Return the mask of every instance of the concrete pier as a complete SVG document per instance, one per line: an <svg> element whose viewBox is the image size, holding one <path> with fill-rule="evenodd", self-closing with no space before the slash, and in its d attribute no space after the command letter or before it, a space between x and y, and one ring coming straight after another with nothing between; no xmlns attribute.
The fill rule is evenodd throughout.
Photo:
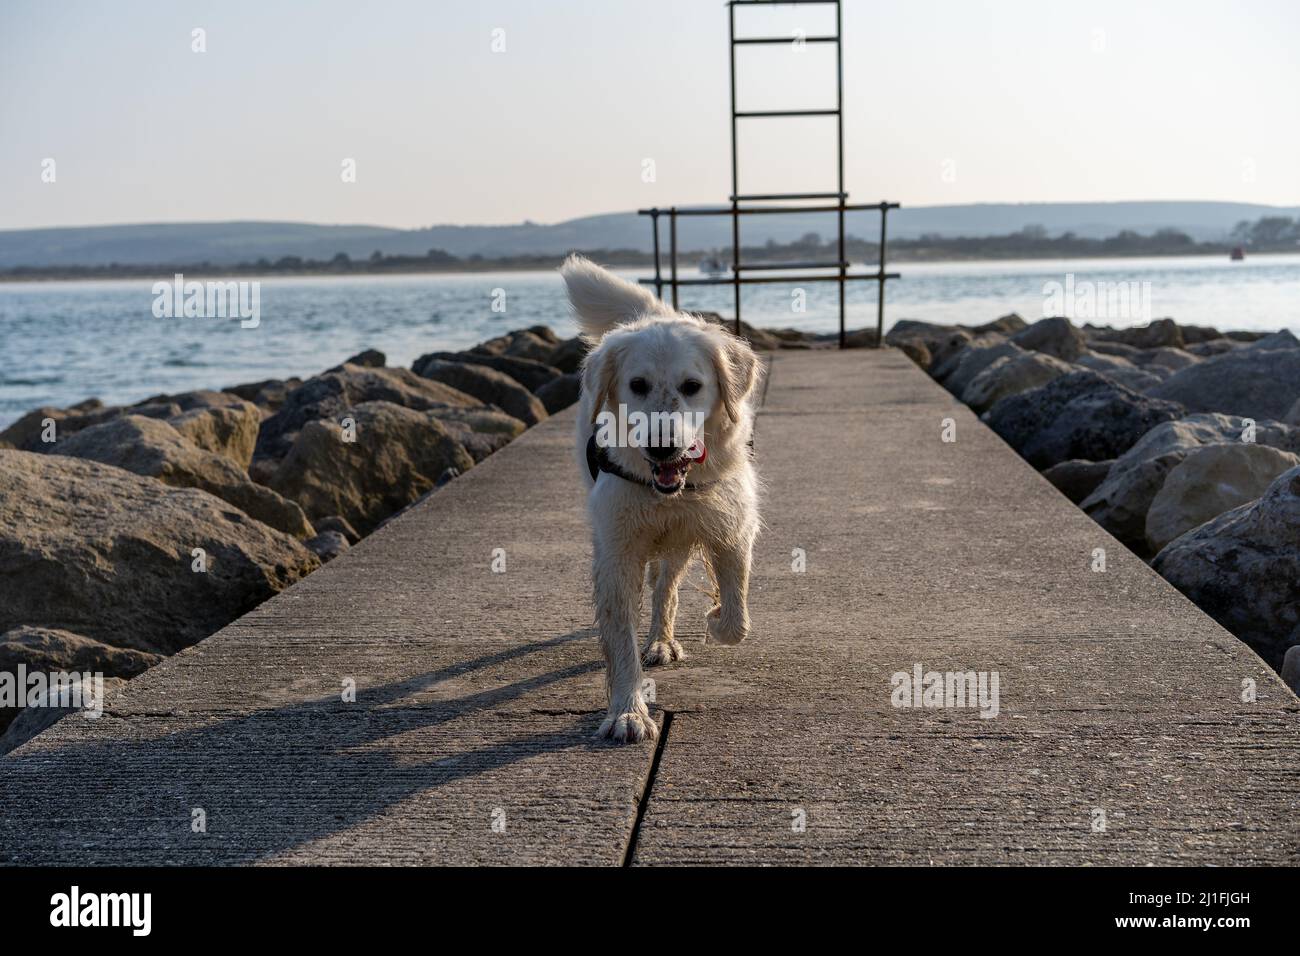
<svg viewBox="0 0 1300 956"><path fill-rule="evenodd" d="M572 453L572 410L547 420L326 567L196 646L130 682L97 720L69 717L0 761L0 862L32 864L625 864L718 863L1271 864L1300 862L1300 703L1259 659L1073 506L973 416L897 351L778 353L757 428L756 452L767 490L750 600L754 636L735 649L704 644L703 575L694 570L684 590L678 633L690 659L651 672L665 730L658 745L619 746L592 739L605 707L598 647L590 627L588 538ZM997 682L996 717L987 707L901 707L892 677L920 672L975 672ZM1095 548L1105 549L1105 571L1093 571ZM940 440L945 418L957 440Z"/></svg>

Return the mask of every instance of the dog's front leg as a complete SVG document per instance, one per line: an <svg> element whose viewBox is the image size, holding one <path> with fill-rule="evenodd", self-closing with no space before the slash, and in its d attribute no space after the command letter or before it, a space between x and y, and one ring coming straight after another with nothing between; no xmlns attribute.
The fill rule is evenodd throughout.
<svg viewBox="0 0 1300 956"><path fill-rule="evenodd" d="M674 635L676 614L678 606L678 589L690 559L688 550L674 553L653 563L655 569L650 628L650 640L641 658L646 666L655 666L685 659L687 655Z"/></svg>
<svg viewBox="0 0 1300 956"><path fill-rule="evenodd" d="M709 551L710 562L718 592L719 604L709 612L707 620L707 633L710 640L727 645L739 644L748 636L750 623L747 605L747 594L753 543L756 534L749 532L727 542L711 547Z"/></svg>
<svg viewBox="0 0 1300 956"><path fill-rule="evenodd" d="M593 563L594 600L597 624L606 665L606 681L609 710L597 734L623 743L657 738L658 726L651 720L642 690L643 676L636 636L636 626L645 571L644 559L615 548L596 545Z"/></svg>

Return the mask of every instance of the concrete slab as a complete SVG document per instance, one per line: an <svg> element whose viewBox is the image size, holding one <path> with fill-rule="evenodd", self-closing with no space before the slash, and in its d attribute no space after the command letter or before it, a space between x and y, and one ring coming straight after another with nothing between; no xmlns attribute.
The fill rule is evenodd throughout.
<svg viewBox="0 0 1300 956"><path fill-rule="evenodd" d="M647 796L654 750L593 742L604 696L588 600L589 545L571 458L572 410L545 422L328 566L202 643L129 683L100 720L68 719L0 761L0 860L11 863L600 863L942 863L1300 862L1300 703L1255 656L1092 523L962 407L897 352L779 353L755 443L768 490L751 598L753 637L736 649L703 644L703 576L691 575L678 624L689 660L652 672L659 702L671 715ZM973 710L892 707L890 676L914 668L999 672L998 717L984 720ZM940 441L942 419L955 419L957 442ZM1096 547L1106 548L1107 571L1090 570ZM194 809L206 811L206 833L192 832ZM504 549L506 573L491 570L495 548ZM1242 681L1254 681L1256 701L1242 702ZM356 684L355 703L341 699L347 680Z"/></svg>

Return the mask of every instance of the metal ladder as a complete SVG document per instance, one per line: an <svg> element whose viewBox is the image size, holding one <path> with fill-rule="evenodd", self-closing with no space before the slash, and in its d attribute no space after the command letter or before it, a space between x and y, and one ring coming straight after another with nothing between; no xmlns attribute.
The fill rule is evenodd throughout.
<svg viewBox="0 0 1300 956"><path fill-rule="evenodd" d="M839 346L845 347L846 325L846 282L858 280L878 282L876 347L882 344L885 282L900 275L885 271L887 211L899 208L899 203L849 204L844 184L843 83L841 0L729 0L728 5L730 60L731 160L732 188L728 207L646 208L637 212L651 217L655 275L641 282L654 285L661 299L664 285L670 286L673 308L679 308L679 286L730 285L734 288L735 333L741 335L741 287L748 284L835 281L839 284ZM837 150L837 191L752 194L740 194L738 136L739 120L820 117L835 117ZM741 46L797 43L835 44L837 89L835 109L769 110L737 110L736 49ZM838 256L835 262L745 263L741 261L740 216L834 211L837 215ZM730 278L679 278L677 267L677 219L682 216L719 216L731 216L733 249ZM780 5L814 5L835 7L835 34L803 37L736 37L736 7L770 7ZM845 246L845 213L857 210L878 210L881 216L878 266L876 272L850 273ZM663 277L660 250L659 216L669 217L669 277ZM746 273L797 270L835 270L776 276L751 275ZM834 200L832 205L782 205L778 204Z"/></svg>

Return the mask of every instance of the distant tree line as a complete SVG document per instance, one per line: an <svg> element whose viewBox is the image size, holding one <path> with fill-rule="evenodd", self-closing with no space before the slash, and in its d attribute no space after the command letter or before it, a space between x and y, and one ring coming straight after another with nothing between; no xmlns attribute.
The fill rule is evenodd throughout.
<svg viewBox="0 0 1300 956"><path fill-rule="evenodd" d="M1128 229L1103 239L1083 238L1069 231L1053 237L1040 225L1031 225L1008 235L960 237L933 235L887 241L887 262L1035 258L1067 258L1225 254L1238 244L1254 252L1300 251L1300 219L1272 216L1235 225L1227 242L1199 242L1175 229L1161 229L1147 236ZM389 255L377 250L368 257L355 259L342 251L325 260L291 256L220 265L206 261L187 264L118 264L95 266L16 267L0 272L0 277L15 279L158 277L180 272L189 275L330 275L543 270L557 267L565 256L553 254L521 254L489 257L478 254L460 257L436 248L421 255ZM742 246L741 260L752 263L832 261L837 243L811 231L793 242ZM591 249L583 253L604 264L617 267L652 267L653 255L633 249ZM846 238L846 255L851 262L872 264L879 259L879 243L850 236ZM730 263L731 247L679 252L679 268L692 268L706 260ZM660 257L665 272L669 265L666 253Z"/></svg>

